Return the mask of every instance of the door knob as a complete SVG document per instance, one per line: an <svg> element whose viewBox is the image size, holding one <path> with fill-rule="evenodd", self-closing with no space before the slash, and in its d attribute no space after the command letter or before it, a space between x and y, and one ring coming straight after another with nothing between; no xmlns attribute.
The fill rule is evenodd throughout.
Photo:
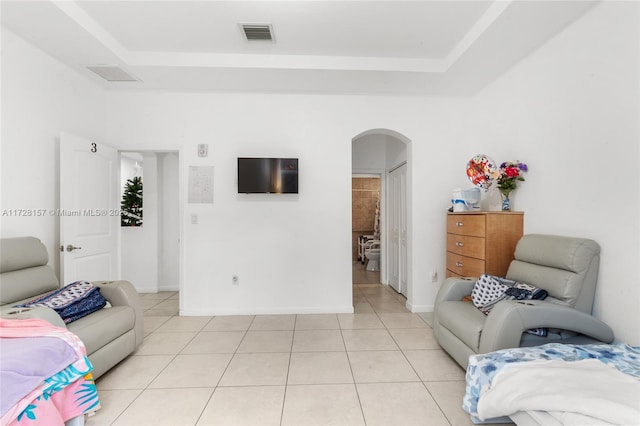
<svg viewBox="0 0 640 426"><path fill-rule="evenodd" d="M69 252L74 251L72 250L77 250L81 249L81 247L77 247L70 244L66 246L66 251Z"/></svg>

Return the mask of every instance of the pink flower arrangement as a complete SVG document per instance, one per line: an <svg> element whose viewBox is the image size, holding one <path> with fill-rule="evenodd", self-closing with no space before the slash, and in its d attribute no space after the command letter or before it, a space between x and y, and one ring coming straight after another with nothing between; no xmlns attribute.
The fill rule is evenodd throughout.
<svg viewBox="0 0 640 426"><path fill-rule="evenodd" d="M499 191L507 194L516 189L518 181L525 181L521 174L528 171L528 165L517 160L512 162L503 162L499 168L499 176L497 180Z"/></svg>

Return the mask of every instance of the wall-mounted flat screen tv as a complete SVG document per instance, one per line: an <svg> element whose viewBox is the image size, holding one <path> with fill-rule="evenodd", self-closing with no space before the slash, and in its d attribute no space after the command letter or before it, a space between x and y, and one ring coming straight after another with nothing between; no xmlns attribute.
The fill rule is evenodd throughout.
<svg viewBox="0 0 640 426"><path fill-rule="evenodd" d="M238 193L289 193L298 194L298 158L250 158L244 157L238 159Z"/></svg>

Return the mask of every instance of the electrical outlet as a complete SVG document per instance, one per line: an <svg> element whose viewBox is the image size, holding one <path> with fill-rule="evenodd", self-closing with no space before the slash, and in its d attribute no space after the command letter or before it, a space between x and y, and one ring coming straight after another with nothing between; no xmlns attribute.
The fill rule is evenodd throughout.
<svg viewBox="0 0 640 426"><path fill-rule="evenodd" d="M194 213L192 213L191 216L191 224L198 224L198 215Z"/></svg>
<svg viewBox="0 0 640 426"><path fill-rule="evenodd" d="M438 275L437 270L433 270L431 276L431 280L433 283L438 282Z"/></svg>
<svg viewBox="0 0 640 426"><path fill-rule="evenodd" d="M232 278L232 285L239 285L239 279L238 275L233 275Z"/></svg>

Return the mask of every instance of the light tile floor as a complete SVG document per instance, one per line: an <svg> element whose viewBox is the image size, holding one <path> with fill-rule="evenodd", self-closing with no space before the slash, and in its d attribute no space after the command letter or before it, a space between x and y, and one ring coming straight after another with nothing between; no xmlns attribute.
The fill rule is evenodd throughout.
<svg viewBox="0 0 640 426"><path fill-rule="evenodd" d="M178 317L178 294L171 292L141 295L145 310L145 339L138 351L96 381L103 408L86 421L87 426L106 425L284 425L288 426L317 425L471 425L468 415L460 408L464 389L464 371L438 346L428 323L430 316L410 313L404 306L405 298L387 287L375 283L380 276L363 270L360 264L354 264L354 314L280 315L198 317Z"/></svg>

